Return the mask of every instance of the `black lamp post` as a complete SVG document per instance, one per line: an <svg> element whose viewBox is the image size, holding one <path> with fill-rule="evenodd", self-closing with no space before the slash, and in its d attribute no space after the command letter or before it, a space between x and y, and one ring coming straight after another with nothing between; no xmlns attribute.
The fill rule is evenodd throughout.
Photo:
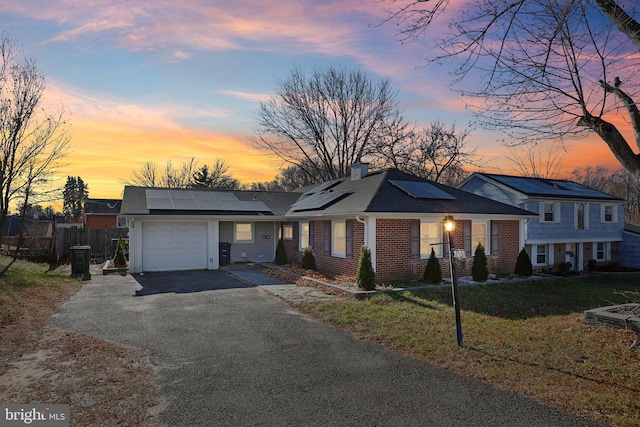
<svg viewBox="0 0 640 427"><path fill-rule="evenodd" d="M452 286L453 305L455 313L456 333L456 337L458 346L462 346L463 339L462 338L462 330L458 292L458 283L454 258L453 232L455 229L455 221L452 215L446 215L444 221L444 228L447 233L449 245L450 267Z"/></svg>

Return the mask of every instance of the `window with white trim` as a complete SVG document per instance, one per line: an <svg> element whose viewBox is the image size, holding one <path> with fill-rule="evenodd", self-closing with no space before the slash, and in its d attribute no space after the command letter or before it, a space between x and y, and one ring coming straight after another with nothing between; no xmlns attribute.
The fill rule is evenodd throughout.
<svg viewBox="0 0 640 427"><path fill-rule="evenodd" d="M332 256L337 257L346 258L346 246L347 241L346 230L346 220L333 220L332 223Z"/></svg>
<svg viewBox="0 0 640 427"><path fill-rule="evenodd" d="M601 223L618 223L618 205L601 205Z"/></svg>
<svg viewBox="0 0 640 427"><path fill-rule="evenodd" d="M427 258L430 256L432 249L433 249L437 257L442 257L443 246L442 243L442 222L420 222L420 254L421 258Z"/></svg>
<svg viewBox="0 0 640 427"><path fill-rule="evenodd" d="M548 265L548 245L533 245L532 249L534 258L533 263L535 265Z"/></svg>
<svg viewBox="0 0 640 427"><path fill-rule="evenodd" d="M471 228L471 239L472 249L471 247L472 254L476 249L479 243L482 245L486 254L487 250L487 223L473 222Z"/></svg>
<svg viewBox="0 0 640 427"><path fill-rule="evenodd" d="M600 261L606 261L610 259L610 242L596 242L594 246L594 252L593 256L595 260Z"/></svg>
<svg viewBox="0 0 640 427"><path fill-rule="evenodd" d="M293 238L293 225L289 224L285 224L284 226L283 224L283 240L292 240Z"/></svg>
<svg viewBox="0 0 640 427"><path fill-rule="evenodd" d="M234 241L237 243L253 243L254 239L253 230L253 223L243 223L237 222L239 223L234 223Z"/></svg>
<svg viewBox="0 0 640 427"><path fill-rule="evenodd" d="M581 230L585 228L585 204L581 202L577 204L577 229Z"/></svg>
<svg viewBox="0 0 640 427"><path fill-rule="evenodd" d="M560 223L560 203L556 202L552 203L540 202L539 221L543 223Z"/></svg>
<svg viewBox="0 0 640 427"><path fill-rule="evenodd" d="M309 245L310 247L310 233L309 222L300 222L300 236L299 249L301 252L305 250Z"/></svg>

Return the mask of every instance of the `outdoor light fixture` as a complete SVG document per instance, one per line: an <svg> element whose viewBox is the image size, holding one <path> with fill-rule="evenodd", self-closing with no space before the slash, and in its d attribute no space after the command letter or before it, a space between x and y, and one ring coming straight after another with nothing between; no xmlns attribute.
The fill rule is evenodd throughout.
<svg viewBox="0 0 640 427"><path fill-rule="evenodd" d="M455 313L456 333L456 337L458 346L462 346L462 329L458 293L458 283L457 279L455 261L453 239L453 232L455 229L455 220L452 215L446 215L443 222L444 228L447 233L449 247L450 267L452 286L453 305Z"/></svg>
<svg viewBox="0 0 640 427"><path fill-rule="evenodd" d="M445 231L450 232L454 231L455 229L455 221L453 217L454 216L448 215L444 217L444 225Z"/></svg>

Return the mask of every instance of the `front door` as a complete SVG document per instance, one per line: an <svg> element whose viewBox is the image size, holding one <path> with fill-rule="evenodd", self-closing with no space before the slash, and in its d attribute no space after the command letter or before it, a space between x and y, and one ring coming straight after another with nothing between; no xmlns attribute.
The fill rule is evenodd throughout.
<svg viewBox="0 0 640 427"><path fill-rule="evenodd" d="M565 262L571 263L570 270L574 271L577 270L578 262L578 245L574 243L569 243L571 244L566 244L565 253Z"/></svg>

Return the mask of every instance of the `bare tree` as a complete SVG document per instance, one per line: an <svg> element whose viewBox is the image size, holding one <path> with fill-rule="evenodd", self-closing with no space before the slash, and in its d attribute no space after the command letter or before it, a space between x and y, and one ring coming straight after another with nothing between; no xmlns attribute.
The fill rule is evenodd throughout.
<svg viewBox="0 0 640 427"><path fill-rule="evenodd" d="M504 156L512 169L521 176L543 178L557 178L562 171L562 163L566 155L566 147L556 141L552 141L547 143L537 142L533 142L507 147L508 153Z"/></svg>
<svg viewBox="0 0 640 427"><path fill-rule="evenodd" d="M432 59L436 61L459 60L454 86L465 98L484 126L503 130L510 138L525 141L563 137L581 137L588 132L595 133L602 139L625 168L640 178L640 158L617 126L627 122L634 135L636 150L640 147L640 114L634 100L640 96L640 25L638 21L638 3L624 0L481 0L471 3L461 3L444 0L416 0L409 3L385 0L393 5L389 19L399 21L401 26L398 36L405 41L415 40L426 34L428 27L442 17L446 8L460 6L449 25L450 33L434 40L439 52Z"/></svg>
<svg viewBox="0 0 640 427"><path fill-rule="evenodd" d="M13 50L13 43L5 33L0 38L0 228L0 237L2 237L2 228L11 203L19 197L23 198L22 205L27 205L36 192L41 190L40 186L48 182L51 175L65 154L70 139L62 113L58 115L50 115L43 111L40 106L45 87L45 77L37 68L34 60L28 59L18 60Z"/></svg>
<svg viewBox="0 0 640 427"><path fill-rule="evenodd" d="M124 182L128 185L147 187L180 188L186 188L190 186L192 179L197 167L197 161L192 157L189 161L183 162L180 166L174 167L171 161L167 161L163 169L159 169L159 166L154 161L148 161L136 171L134 171L131 180Z"/></svg>
<svg viewBox="0 0 640 427"><path fill-rule="evenodd" d="M302 168L295 166L289 166L281 169L279 174L271 181L263 182L257 182L250 184L249 189L256 191L290 191L317 183L318 181L309 177Z"/></svg>
<svg viewBox="0 0 640 427"><path fill-rule="evenodd" d="M439 121L435 121L423 128L414 130L408 134L406 138L394 138L390 142L384 141L378 148L378 155L373 164L382 167L393 167L412 174L438 182L443 182L443 178L449 169L461 171L465 164L474 164L475 149L467 149L467 139L470 130L458 131L454 124L449 127Z"/></svg>
<svg viewBox="0 0 640 427"><path fill-rule="evenodd" d="M218 158L217 157L211 168L205 164L205 165L195 171L192 177L189 187L194 188L225 189L238 189L241 187L240 182L229 173L229 166L225 160Z"/></svg>
<svg viewBox="0 0 640 427"><path fill-rule="evenodd" d="M374 152L380 141L392 135L401 135L406 125L397 108L396 92L392 90L388 78L376 81L363 72L331 68L321 71L316 69L308 76L299 68L293 68L289 77L279 81L275 97L260 103L258 113L257 146L266 152L272 153L286 165L300 168L312 181L319 182L348 176L352 165L361 161L366 161Z"/></svg>

